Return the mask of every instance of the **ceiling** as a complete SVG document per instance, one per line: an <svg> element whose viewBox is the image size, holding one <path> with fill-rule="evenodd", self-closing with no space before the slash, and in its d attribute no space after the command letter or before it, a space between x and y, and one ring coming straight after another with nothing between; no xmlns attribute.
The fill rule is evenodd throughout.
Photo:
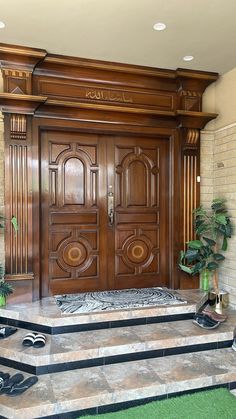
<svg viewBox="0 0 236 419"><path fill-rule="evenodd" d="M178 67L225 73L236 66L236 0L230 0L93 0L0 0L0 20L6 24L5 28L0 30L0 42L41 48L45 49L50 53L60 54L148 66L173 69ZM167 26L166 30L160 32L153 30L153 25L157 22L164 22ZM192 55L196 58L192 61L187 63L181 58L186 55Z"/></svg>

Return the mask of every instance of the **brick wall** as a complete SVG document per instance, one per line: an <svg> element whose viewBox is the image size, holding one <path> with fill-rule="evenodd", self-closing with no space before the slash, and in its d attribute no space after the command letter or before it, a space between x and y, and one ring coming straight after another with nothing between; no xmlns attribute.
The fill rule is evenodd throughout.
<svg viewBox="0 0 236 419"><path fill-rule="evenodd" d="M213 131L203 131L201 135L201 203L208 208L213 197L222 197L227 199L227 206L233 222L235 231L233 236L228 243L228 249L225 254L226 258L219 271L220 286L229 292L230 298L230 305L236 309L236 221L236 123Z"/></svg>

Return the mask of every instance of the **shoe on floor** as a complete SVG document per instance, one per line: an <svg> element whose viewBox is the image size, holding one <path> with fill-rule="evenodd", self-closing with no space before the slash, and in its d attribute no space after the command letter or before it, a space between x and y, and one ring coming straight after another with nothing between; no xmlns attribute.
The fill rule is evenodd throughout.
<svg viewBox="0 0 236 419"><path fill-rule="evenodd" d="M26 347L32 346L36 348L40 348L44 347L46 342L46 338L45 335L35 332L29 332L24 338L22 344L24 346L28 346Z"/></svg>
<svg viewBox="0 0 236 419"><path fill-rule="evenodd" d="M3 326L5 327L0 327L0 339L3 339L8 337L15 333L17 330L17 328L8 326Z"/></svg>
<svg viewBox="0 0 236 419"><path fill-rule="evenodd" d="M214 320L221 323L227 320L227 316L222 314L217 313L214 311L208 310L210 309L204 308L206 309L203 309L201 313L208 316L209 317Z"/></svg>
<svg viewBox="0 0 236 419"><path fill-rule="evenodd" d="M7 395L11 397L14 397L22 394L31 387L38 382L38 378L35 376L33 376L28 378L22 382L18 384L14 384L9 391L6 392Z"/></svg>
<svg viewBox="0 0 236 419"><path fill-rule="evenodd" d="M30 332L27 334L26 335L23 340L22 345L25 346L30 347L28 346L33 346L35 338L37 334L36 332Z"/></svg>
<svg viewBox="0 0 236 419"><path fill-rule="evenodd" d="M6 394L11 390L14 385L19 384L22 380L23 382L24 378L23 374L19 373L16 373L16 374L9 378L5 380L3 385L0 389L0 394Z"/></svg>
<svg viewBox="0 0 236 419"><path fill-rule="evenodd" d="M236 353L236 338L234 338L232 346L232 348Z"/></svg>
<svg viewBox="0 0 236 419"><path fill-rule="evenodd" d="M193 322L194 324L204 329L210 330L213 329L217 328L220 324L220 322L218 322L210 318L209 316L198 313L196 314L195 314Z"/></svg>
<svg viewBox="0 0 236 419"><path fill-rule="evenodd" d="M0 371L0 390L3 386L4 387L6 381L9 380L10 376L8 373L3 373L5 372Z"/></svg>

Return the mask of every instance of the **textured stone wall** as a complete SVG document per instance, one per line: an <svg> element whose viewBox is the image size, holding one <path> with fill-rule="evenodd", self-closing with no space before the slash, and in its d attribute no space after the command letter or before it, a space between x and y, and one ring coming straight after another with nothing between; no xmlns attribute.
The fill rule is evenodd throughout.
<svg viewBox="0 0 236 419"><path fill-rule="evenodd" d="M220 287L230 292L230 305L236 309L236 220L236 123L214 131L203 131L201 135L201 203L208 208L213 197L221 197L226 198L228 207L234 226L234 236L228 241L228 249L225 254L226 258L219 271Z"/></svg>
<svg viewBox="0 0 236 419"><path fill-rule="evenodd" d="M215 197L223 197L227 199L227 205L234 224L234 229L235 231L233 237L229 240L229 244L225 260L220 271L220 280L222 287L230 293L230 303L236 307L236 123L232 125L216 131L214 137L214 157L213 180L214 193Z"/></svg>
<svg viewBox="0 0 236 419"><path fill-rule="evenodd" d="M225 260L219 272L221 287L229 291L230 295L230 303L236 310L236 111L236 66L235 68L221 76L217 82L210 85L206 90L203 96L203 111L208 112L214 112L220 115L216 119L207 124L201 136L202 141L201 144L201 200L202 204L208 204L212 197L223 197L227 199L227 203L235 228L234 235L229 241L229 245Z"/></svg>

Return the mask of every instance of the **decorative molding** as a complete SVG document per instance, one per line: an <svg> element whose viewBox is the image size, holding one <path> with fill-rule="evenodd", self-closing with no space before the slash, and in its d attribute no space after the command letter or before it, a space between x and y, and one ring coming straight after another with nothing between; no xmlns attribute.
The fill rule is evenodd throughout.
<svg viewBox="0 0 236 419"><path fill-rule="evenodd" d="M185 247L187 242L194 239L195 237L193 221L193 210L197 207L198 203L197 196L197 174L198 176L197 164L198 162L197 155L190 155L184 154L183 159L183 185L184 183L183 190L184 188L183 195L183 242Z"/></svg>
<svg viewBox="0 0 236 419"><path fill-rule="evenodd" d="M186 138L185 142L185 146L188 148L192 148L192 147L196 148L198 144L198 141L200 137L200 133L199 129L192 129L190 128L188 129L187 130Z"/></svg>
<svg viewBox="0 0 236 419"><path fill-rule="evenodd" d="M40 104L44 103L47 99L46 97L42 96L25 95L21 94L9 93L0 93L0 108L3 113L11 113L29 115L33 115Z"/></svg>
<svg viewBox="0 0 236 419"><path fill-rule="evenodd" d="M6 136L5 159L5 174L6 172L5 191L6 213L8 220L14 215L17 219L19 231L15 232L10 222L7 223L8 234L6 234L6 273L10 275L9 279L14 280L25 280L32 271L32 202L31 189L32 191L31 160L31 139L29 135L29 126L27 116L22 114L12 114L6 116L6 124L8 135Z"/></svg>
<svg viewBox="0 0 236 419"><path fill-rule="evenodd" d="M12 140L26 140L27 126L27 120L26 115L11 114L10 131L10 136Z"/></svg>
<svg viewBox="0 0 236 419"><path fill-rule="evenodd" d="M199 92L192 91L186 90L188 91L184 90L181 90L180 92L180 96L184 96L195 97L200 97L203 95Z"/></svg>
<svg viewBox="0 0 236 419"><path fill-rule="evenodd" d="M32 73L28 71L19 70L11 69L3 69L2 71L4 83L4 90L9 93L22 94L29 94L31 93Z"/></svg>
<svg viewBox="0 0 236 419"><path fill-rule="evenodd" d="M9 274L5 275L5 279L8 281L23 281L27 280L32 281L34 278L34 274L32 273L27 273L25 274L11 274L11 275Z"/></svg>
<svg viewBox="0 0 236 419"><path fill-rule="evenodd" d="M180 93L181 100L180 105L181 109L188 111L201 111L201 101L202 93L195 91L185 90L181 90Z"/></svg>
<svg viewBox="0 0 236 419"><path fill-rule="evenodd" d="M10 183L10 197L9 208L11 216L16 216L19 225L19 229L16 234L11 226L10 245L10 263L8 267L8 273L13 274L20 273L20 274L28 272L28 248L29 210L28 206L29 202L29 198L28 191L29 187L28 164L28 149L26 145L9 145L9 168L11 172Z"/></svg>
<svg viewBox="0 0 236 419"><path fill-rule="evenodd" d="M193 128L198 129L203 129L206 124L213 119L214 119L219 115L214 113L199 112L193 111L177 110L176 113L177 119L179 123L179 127Z"/></svg>

